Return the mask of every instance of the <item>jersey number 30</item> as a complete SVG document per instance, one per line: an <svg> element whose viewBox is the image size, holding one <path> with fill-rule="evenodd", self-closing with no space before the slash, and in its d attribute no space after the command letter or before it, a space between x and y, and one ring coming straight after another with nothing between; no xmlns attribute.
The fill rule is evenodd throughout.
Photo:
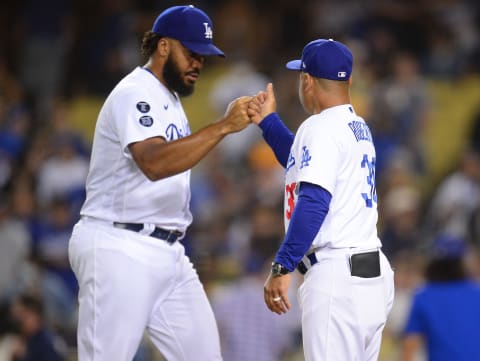
<svg viewBox="0 0 480 361"><path fill-rule="evenodd" d="M373 206L373 202L377 203L377 199L375 179L375 157L372 157L371 162L368 158L368 155L364 153L361 165L362 168L367 168L368 176L366 177L367 183L370 189L368 193L362 193L362 196L366 203L366 207L370 208Z"/></svg>

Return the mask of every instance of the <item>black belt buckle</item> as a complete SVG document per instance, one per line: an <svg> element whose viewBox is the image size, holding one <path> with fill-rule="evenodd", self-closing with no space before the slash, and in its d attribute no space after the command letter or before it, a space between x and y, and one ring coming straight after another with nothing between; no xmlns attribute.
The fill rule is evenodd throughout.
<svg viewBox="0 0 480 361"><path fill-rule="evenodd" d="M155 228L155 229L150 236L164 240L168 243L172 244L176 242L182 235L182 233L178 231L170 231L159 228Z"/></svg>
<svg viewBox="0 0 480 361"><path fill-rule="evenodd" d="M369 252L361 253L357 253L350 256L350 262L351 276L354 276L364 278L372 278L379 277L381 273L380 270L380 262L379 251L377 250Z"/></svg>

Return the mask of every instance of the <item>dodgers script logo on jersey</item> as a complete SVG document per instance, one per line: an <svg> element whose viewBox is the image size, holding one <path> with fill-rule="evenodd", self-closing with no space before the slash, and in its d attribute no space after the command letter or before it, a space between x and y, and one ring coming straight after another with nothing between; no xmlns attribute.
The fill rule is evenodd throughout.
<svg viewBox="0 0 480 361"><path fill-rule="evenodd" d="M166 130L167 139L170 141L182 138L189 135L190 131L189 126L185 131L185 132L181 129L178 128L175 124L171 123L172 124L169 124Z"/></svg>
<svg viewBox="0 0 480 361"><path fill-rule="evenodd" d="M286 171L287 172L288 172L290 168L294 165L295 165L295 159L292 153L293 152L290 152L289 157L287 162Z"/></svg>

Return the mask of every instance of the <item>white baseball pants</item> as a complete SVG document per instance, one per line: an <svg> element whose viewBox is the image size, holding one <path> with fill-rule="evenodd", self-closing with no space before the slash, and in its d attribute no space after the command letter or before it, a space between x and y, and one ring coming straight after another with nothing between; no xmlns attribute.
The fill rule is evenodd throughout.
<svg viewBox="0 0 480 361"><path fill-rule="evenodd" d="M318 263L311 267L305 275L304 281L298 291L298 297L302 312L302 330L305 361L377 361L381 343L382 332L393 303L394 291L393 271L387 259L380 250L380 265L381 273L380 277L370 278L354 277L350 275L349 256L348 249L341 250L321 250L316 253Z"/></svg>
<svg viewBox="0 0 480 361"><path fill-rule="evenodd" d="M213 313L197 274L188 258L184 253L184 246L178 242L171 245L164 241L134 232L82 219L74 228L69 247L70 262L79 282L79 315L77 336L79 361L132 361L146 329L152 341L168 361L216 361L221 359L219 336Z"/></svg>

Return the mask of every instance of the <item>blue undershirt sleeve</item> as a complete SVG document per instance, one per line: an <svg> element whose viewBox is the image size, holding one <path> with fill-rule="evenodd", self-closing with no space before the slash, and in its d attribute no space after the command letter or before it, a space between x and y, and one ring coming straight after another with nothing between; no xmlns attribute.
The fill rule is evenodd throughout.
<svg viewBox="0 0 480 361"><path fill-rule="evenodd" d="M265 117L259 124L259 126L262 130L262 134L266 142L271 148L280 164L285 168L287 164L289 155L294 138L293 134L284 124L276 112L273 112Z"/></svg>
<svg viewBox="0 0 480 361"><path fill-rule="evenodd" d="M280 248L275 257L275 261L281 264L291 272L293 272L302 258L309 249L323 222L327 214L332 197L329 192L320 186L305 182L301 182L300 187L299 194L285 238Z"/></svg>

